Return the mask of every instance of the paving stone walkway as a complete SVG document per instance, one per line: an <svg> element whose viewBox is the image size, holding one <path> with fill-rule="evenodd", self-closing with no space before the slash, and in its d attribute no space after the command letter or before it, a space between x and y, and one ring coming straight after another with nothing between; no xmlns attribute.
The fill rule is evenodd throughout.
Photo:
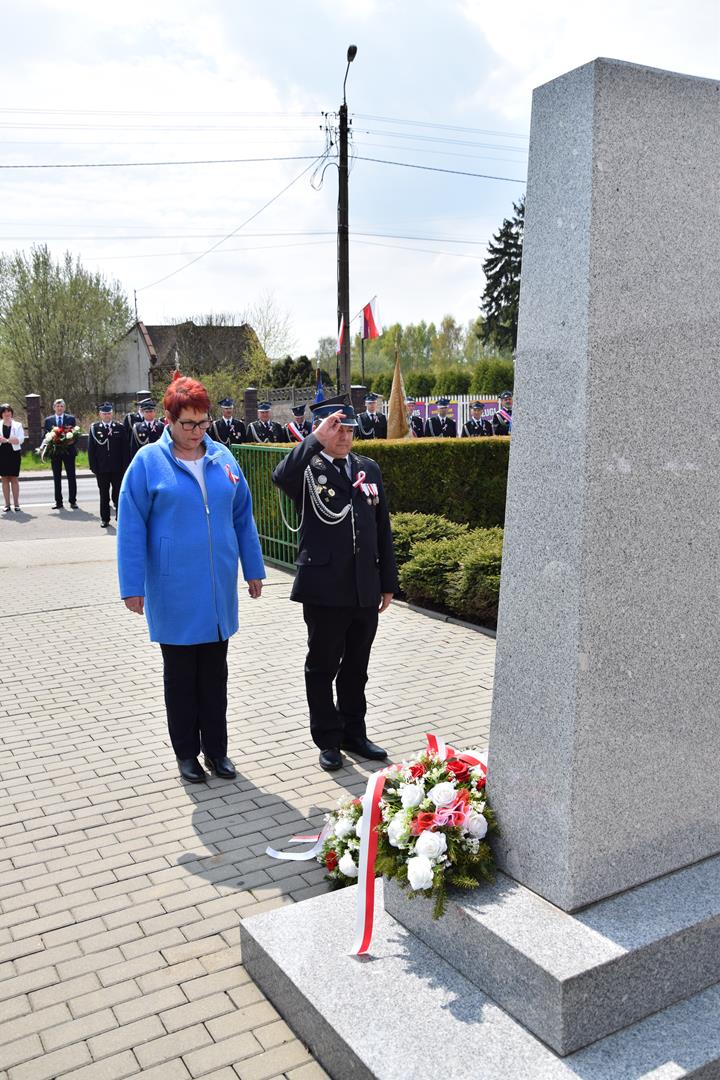
<svg viewBox="0 0 720 1080"><path fill-rule="evenodd" d="M265 856L265 848L319 823L343 791L362 792L369 772L365 762L353 762L333 776L321 772L308 732L303 683L304 630L300 607L288 601L291 577L273 569L261 600L240 599L241 628L229 647L230 753L239 771L235 782L215 780L198 789L179 781L165 726L160 648L149 643L144 621L128 612L117 598L113 541L90 516L67 534L48 509L35 508L26 529L0 530L1 625L3 632L2 694L0 698L0 1080L114 1080L141 1075L147 1080L274 1080L314 1080L325 1075L253 983L241 964L238 923L262 910L302 900L327 888L318 864L279 863ZM394 605L382 618L369 676L369 733L398 760L420 751L428 729L466 747L486 744L495 643L480 633Z"/></svg>

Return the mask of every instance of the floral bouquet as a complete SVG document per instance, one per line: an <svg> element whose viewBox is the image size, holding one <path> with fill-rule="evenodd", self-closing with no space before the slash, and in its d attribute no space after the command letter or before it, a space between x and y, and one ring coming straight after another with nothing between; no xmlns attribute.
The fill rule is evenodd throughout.
<svg viewBox="0 0 720 1080"><path fill-rule="evenodd" d="M81 433L80 426L54 426L50 431L46 433L40 446L36 451L40 455L40 460L44 461L46 456L52 457L66 453L75 445Z"/></svg>
<svg viewBox="0 0 720 1080"><path fill-rule="evenodd" d="M393 878L412 895L420 894L434 899L433 918L443 915L447 885L468 889L477 887L483 879L493 881L494 858L485 836L497 828L494 816L485 796L486 767L472 755L449 753L445 758L431 748L416 761L386 769L378 804L377 847L373 875ZM345 797L327 818L322 847L317 858L327 868L329 879L339 886L353 884L358 876L364 812L362 800Z"/></svg>

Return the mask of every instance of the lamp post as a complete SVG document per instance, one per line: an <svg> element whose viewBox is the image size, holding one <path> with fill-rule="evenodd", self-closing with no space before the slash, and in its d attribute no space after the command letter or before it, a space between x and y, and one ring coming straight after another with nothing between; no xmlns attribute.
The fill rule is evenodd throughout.
<svg viewBox="0 0 720 1080"><path fill-rule="evenodd" d="M349 317L349 245L348 150L348 122L346 96L346 84L350 66L357 53L357 46L349 45L347 52L347 65L343 85L343 101L339 110L339 178L338 201L337 274L337 324L343 326L343 338L338 357L337 373L338 377L338 393L349 393L351 384L351 347Z"/></svg>

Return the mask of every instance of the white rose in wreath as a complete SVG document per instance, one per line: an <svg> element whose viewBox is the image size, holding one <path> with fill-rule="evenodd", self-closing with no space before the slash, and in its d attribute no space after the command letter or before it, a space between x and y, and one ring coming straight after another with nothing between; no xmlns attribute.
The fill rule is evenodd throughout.
<svg viewBox="0 0 720 1080"><path fill-rule="evenodd" d="M466 832L474 839L481 839L486 835L488 827L487 821L483 815L472 811L467 819L464 827Z"/></svg>
<svg viewBox="0 0 720 1080"><path fill-rule="evenodd" d="M432 861L437 862L445 855L447 848L447 843L445 835L439 832L427 830L421 833L416 842L415 849L416 856L423 856Z"/></svg>
<svg viewBox="0 0 720 1080"><path fill-rule="evenodd" d="M362 814L355 824L355 833L357 837L361 837L363 818Z"/></svg>
<svg viewBox="0 0 720 1080"><path fill-rule="evenodd" d="M416 784L402 784L399 789L400 793L401 802L404 809L410 809L419 806L425 796L424 786Z"/></svg>
<svg viewBox="0 0 720 1080"><path fill-rule="evenodd" d="M334 828L334 833L336 837L343 839L351 835L355 829L354 823L348 818L344 817L340 817L336 822Z"/></svg>
<svg viewBox="0 0 720 1080"><path fill-rule="evenodd" d="M442 807L449 806L454 803L457 797L457 789L455 784L450 782L442 782L437 784L429 790L428 797L434 802L437 807Z"/></svg>
<svg viewBox="0 0 720 1080"><path fill-rule="evenodd" d="M424 890L432 887L433 881L433 874L432 865L427 857L423 856L415 856L408 860L407 867L409 886L414 890Z"/></svg>
<svg viewBox="0 0 720 1080"><path fill-rule="evenodd" d="M402 842L407 840L409 832L405 814L401 812L394 815L388 827L387 835L389 843L395 847L401 847L406 845Z"/></svg>
<svg viewBox="0 0 720 1080"><path fill-rule="evenodd" d="M346 851L339 862L338 867L342 874L348 877L354 878L358 876L358 868L350 853Z"/></svg>

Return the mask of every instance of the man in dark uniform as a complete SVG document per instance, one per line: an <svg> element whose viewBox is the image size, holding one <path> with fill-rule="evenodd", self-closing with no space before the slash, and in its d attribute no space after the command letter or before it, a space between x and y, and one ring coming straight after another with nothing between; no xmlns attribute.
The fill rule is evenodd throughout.
<svg viewBox="0 0 720 1080"><path fill-rule="evenodd" d="M247 437L247 442L266 443L283 443L287 442L286 432L280 424L271 419L271 412L272 404L268 402L262 402L257 405L258 419L248 424Z"/></svg>
<svg viewBox="0 0 720 1080"><path fill-rule="evenodd" d="M130 450L132 442L132 430L134 425L142 421L142 414L138 411L130 411L125 416L122 425L128 451L128 461L130 454ZM136 404L138 410L143 400L149 399L149 393L139 397Z"/></svg>
<svg viewBox="0 0 720 1080"><path fill-rule="evenodd" d="M306 405L302 404L292 408L293 418L285 427L286 437L286 441L291 443L300 442L311 432L311 426L310 422L304 418Z"/></svg>
<svg viewBox="0 0 720 1080"><path fill-rule="evenodd" d="M367 667L380 613L387 609L398 587L397 574L389 516L379 465L371 459L349 453L356 421L353 408L340 398L310 406L313 416L323 415L322 423L275 467L272 480L293 500L301 518L297 571L290 599L301 603L308 632L308 651L305 664L305 678L312 738L320 750L320 766L328 772L342 768L341 748L373 760L384 760L387 751L368 740L365 726ZM335 681L337 704L332 693Z"/></svg>
<svg viewBox="0 0 720 1080"><path fill-rule="evenodd" d="M89 426L88 453L89 468L95 475L100 495L100 505L101 527L106 529L110 523L110 503L112 498L116 520L119 494L122 477L128 462L128 449L122 425L113 419L113 405L108 401L99 406L99 419Z"/></svg>
<svg viewBox="0 0 720 1080"><path fill-rule="evenodd" d="M450 400L446 397L439 397L436 402L437 414L430 416L425 423L425 437L457 437L457 430L455 420L449 413Z"/></svg>
<svg viewBox="0 0 720 1080"><path fill-rule="evenodd" d="M365 398L365 411L359 414L357 418L357 426L356 435L358 439L387 439L387 420L384 414L377 412L379 395L370 392Z"/></svg>
<svg viewBox="0 0 720 1080"><path fill-rule="evenodd" d="M462 427L461 437L480 437L486 435L487 432L483 418L483 411L484 407L482 402L476 401L470 404L471 416Z"/></svg>
<svg viewBox="0 0 720 1080"><path fill-rule="evenodd" d="M505 391L499 396L500 407L494 414L492 420L493 435L507 435L511 434L512 428L512 413L513 397L511 391Z"/></svg>
<svg viewBox="0 0 720 1080"><path fill-rule="evenodd" d="M245 443L247 434L244 422L240 419L234 418L233 413L235 401L227 396L218 402L222 417L213 421L208 433L213 440L229 447L233 444Z"/></svg>
<svg viewBox="0 0 720 1080"><path fill-rule="evenodd" d="M143 419L133 426L130 450L130 458L132 459L141 447L158 441L162 435L164 428L163 422L156 418L155 412L156 408L156 402L150 398L140 403L140 409Z"/></svg>
<svg viewBox="0 0 720 1080"><path fill-rule="evenodd" d="M416 408L416 402L411 398L406 398L405 401L407 416L410 432L412 437L419 438L424 437L424 426L423 421Z"/></svg>
<svg viewBox="0 0 720 1080"><path fill-rule="evenodd" d="M55 504L52 509L63 509L62 485L61 481L63 464L65 468L68 485L69 504L72 509L77 509L77 492L76 465L77 445L74 444L62 454L58 453L52 455L51 462L54 485ZM74 415L66 413L64 400L59 398L54 401L54 414L45 418L44 423L44 432L48 433L56 427L73 429L76 425L76 419Z"/></svg>

